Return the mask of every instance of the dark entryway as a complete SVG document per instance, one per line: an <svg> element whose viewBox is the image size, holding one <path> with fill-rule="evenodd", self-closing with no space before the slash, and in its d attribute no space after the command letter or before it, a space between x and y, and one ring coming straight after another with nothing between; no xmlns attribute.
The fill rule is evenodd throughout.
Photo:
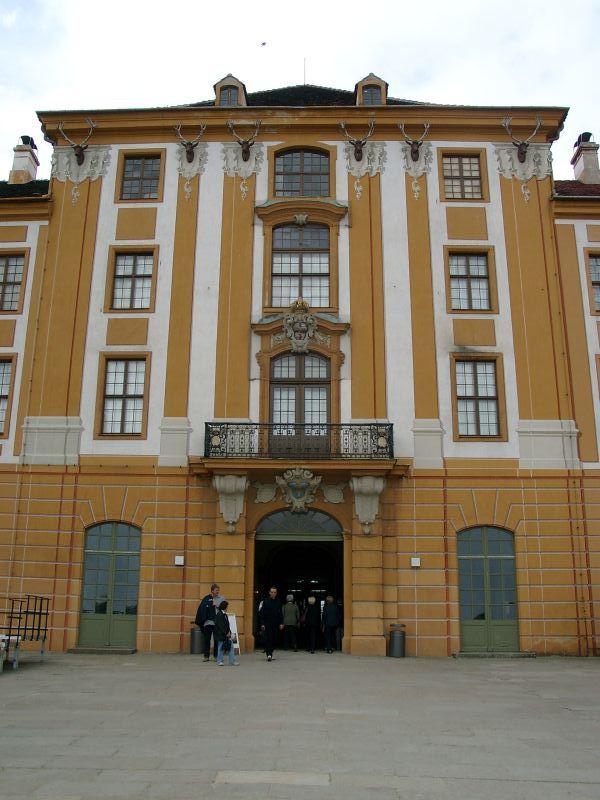
<svg viewBox="0 0 600 800"><path fill-rule="evenodd" d="M323 512L311 511L301 514L294 514L286 510L274 514L262 521L257 529L255 551L254 604L254 632L258 630L258 605L267 594L270 586L276 586L282 603L288 594L292 594L301 611L305 608L309 596L314 595L321 606L327 595L333 595L341 605L343 598L343 544L341 527L337 521Z"/></svg>

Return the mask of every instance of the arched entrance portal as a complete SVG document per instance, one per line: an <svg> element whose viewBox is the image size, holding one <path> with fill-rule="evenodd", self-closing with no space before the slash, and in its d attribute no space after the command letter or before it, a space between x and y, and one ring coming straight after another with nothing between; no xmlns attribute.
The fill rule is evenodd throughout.
<svg viewBox="0 0 600 800"><path fill-rule="evenodd" d="M334 518L321 511L311 510L304 513L293 513L288 510L282 510L274 513L263 519L256 529L254 591L254 632L258 626L258 605L272 584L277 587L280 599L284 602L287 594L292 594L298 605L303 609L309 596L314 595L319 603L324 603L326 595L331 594L341 603L343 596L343 539L341 526Z"/></svg>

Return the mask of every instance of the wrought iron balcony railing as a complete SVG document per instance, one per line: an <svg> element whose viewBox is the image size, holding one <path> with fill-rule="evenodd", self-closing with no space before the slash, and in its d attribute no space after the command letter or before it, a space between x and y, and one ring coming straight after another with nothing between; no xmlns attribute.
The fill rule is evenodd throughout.
<svg viewBox="0 0 600 800"><path fill-rule="evenodd" d="M393 425L380 423L354 424L271 424L223 422L225 423L205 423L205 458L217 458L302 459L306 460L319 459L393 459Z"/></svg>

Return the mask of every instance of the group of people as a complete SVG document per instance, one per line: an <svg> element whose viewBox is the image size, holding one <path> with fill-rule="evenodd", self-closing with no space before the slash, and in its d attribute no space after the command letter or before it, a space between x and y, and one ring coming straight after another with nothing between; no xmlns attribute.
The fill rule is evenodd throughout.
<svg viewBox="0 0 600 800"><path fill-rule="evenodd" d="M298 631L302 626L306 632L306 648L308 652L315 653L320 632L324 633L324 648L330 654L337 648L337 633L343 622L340 608L331 594L327 596L322 612L315 596L308 596L306 608L301 612L292 595L287 595L285 605L277 598L277 587L271 586L267 597L259 604L259 624L262 635L267 661L271 661L279 632L283 631L284 648L298 651Z"/></svg>
<svg viewBox="0 0 600 800"><path fill-rule="evenodd" d="M277 587L271 586L268 595L260 604L258 613L260 633L262 637L267 661L272 661L279 634L283 631L284 649L298 650L298 630L304 628L306 635L306 651L315 654L320 632L324 634L324 649L331 654L337 647L337 633L343 623L341 610L332 595L327 595L322 612L315 596L308 597L306 606L302 612L291 594L287 595L285 605L279 600ZM201 601L196 614L195 623L203 631L203 661L208 662L210 658L212 640L215 660L219 666L224 665L224 656L227 655L229 665L235 666L239 663L236 659L230 624L227 613L228 603L220 593L220 586L214 582L210 588L210 592Z"/></svg>
<svg viewBox="0 0 600 800"><path fill-rule="evenodd" d="M211 638L213 642L213 650L218 666L222 666L224 662L224 655L228 654L228 664L236 667L239 663L235 657L235 651L231 628L227 613L228 603L220 594L219 584L213 583L208 594L203 598L196 613L195 624L199 626L203 633L203 640L204 644L203 657L204 663L210 660Z"/></svg>

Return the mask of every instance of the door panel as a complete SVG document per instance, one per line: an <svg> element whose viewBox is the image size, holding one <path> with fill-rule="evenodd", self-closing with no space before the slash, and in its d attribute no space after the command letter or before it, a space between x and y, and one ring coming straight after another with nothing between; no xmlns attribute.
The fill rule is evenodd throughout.
<svg viewBox="0 0 600 800"><path fill-rule="evenodd" d="M88 530L86 538L86 548L84 558L84 572L79 635L79 645L105 647L118 646L135 648L140 556L140 531L132 526L119 523L105 523Z"/></svg>
<svg viewBox="0 0 600 800"><path fill-rule="evenodd" d="M515 565L513 537L509 532L494 528L476 528L460 533L458 539L461 652L515 652L519 650Z"/></svg>

